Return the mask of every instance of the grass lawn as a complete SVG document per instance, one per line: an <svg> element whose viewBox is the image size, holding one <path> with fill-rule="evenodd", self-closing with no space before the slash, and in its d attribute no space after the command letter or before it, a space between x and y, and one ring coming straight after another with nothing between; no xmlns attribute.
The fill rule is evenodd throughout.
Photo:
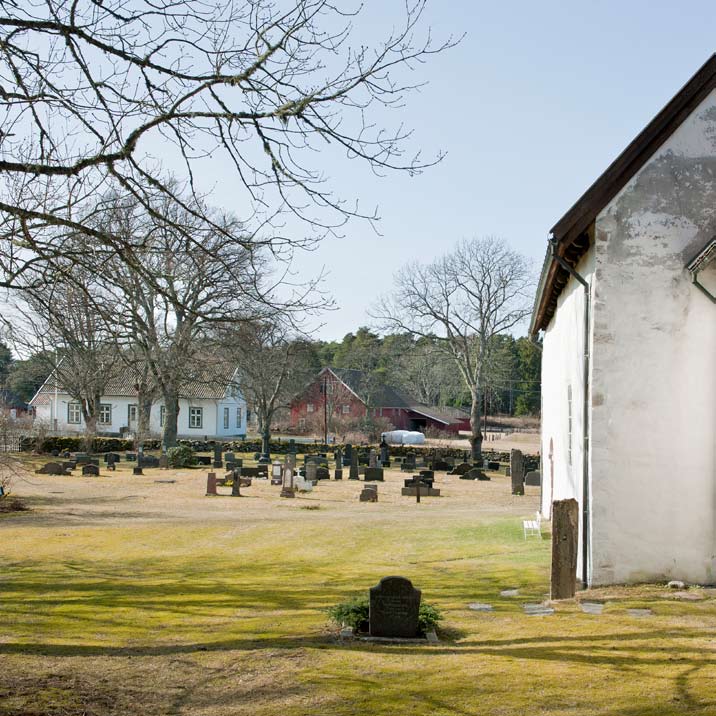
<svg viewBox="0 0 716 716"><path fill-rule="evenodd" d="M536 510L538 488L529 488L526 497L511 497L507 478L495 475L489 484L435 475L444 496L416 502L398 495L403 475L389 471L377 504L358 503L358 482L322 482L312 493L290 501L278 498L279 488L255 481L242 498L204 498L205 472L152 470L136 478L123 462L116 473L96 478L27 475L13 486L32 508L29 512L0 515L0 716L140 714L379 715L597 714L615 716L716 715L716 597L708 590L689 590L694 601L678 598L661 586L599 590L579 597L607 600L602 616L582 613L578 600L558 603L552 616L527 616L521 605L544 600L548 591L549 539L524 541L520 521ZM325 608L394 574L406 576L445 614L440 643L433 645L389 645L339 640L325 615ZM490 613L469 611L469 602L488 602L495 607ZM650 607L654 616L630 616L627 608ZM519 587L518 597L499 597L501 588Z"/></svg>

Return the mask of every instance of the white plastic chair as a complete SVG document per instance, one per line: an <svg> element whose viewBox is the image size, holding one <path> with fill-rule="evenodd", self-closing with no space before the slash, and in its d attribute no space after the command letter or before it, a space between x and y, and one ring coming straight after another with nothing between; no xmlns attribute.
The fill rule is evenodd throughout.
<svg viewBox="0 0 716 716"><path fill-rule="evenodd" d="M542 540L541 527L541 513L537 511L535 520L523 520L524 539L526 540L528 536L537 536Z"/></svg>

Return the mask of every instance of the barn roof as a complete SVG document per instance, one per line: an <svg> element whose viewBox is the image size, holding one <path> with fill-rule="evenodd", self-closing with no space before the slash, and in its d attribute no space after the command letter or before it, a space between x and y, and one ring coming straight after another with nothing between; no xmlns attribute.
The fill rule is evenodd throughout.
<svg viewBox="0 0 716 716"><path fill-rule="evenodd" d="M599 213L619 192L716 86L716 53L703 65L674 97L627 147L552 228L551 233L556 243L556 251L570 266L576 266L591 244L590 229ZM569 274L552 256L548 247L536 298L530 328L531 336L547 327L556 309L557 299L569 279Z"/></svg>

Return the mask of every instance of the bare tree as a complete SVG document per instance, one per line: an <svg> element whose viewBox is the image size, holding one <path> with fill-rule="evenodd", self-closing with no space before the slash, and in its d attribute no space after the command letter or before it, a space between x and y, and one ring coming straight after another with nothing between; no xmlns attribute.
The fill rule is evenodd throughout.
<svg viewBox="0 0 716 716"><path fill-rule="evenodd" d="M24 288L44 284L46 272L69 260L89 270L115 256L151 281L151 269L141 261L144 237L127 237L97 219L106 209L96 198L114 192L130 197L184 238L198 253L206 250L193 230L197 224L241 245L248 227L220 222L200 199L213 189L206 179L218 161L229 167L252 235L276 252L309 246L353 216L376 217L337 196L326 181L320 148L330 145L377 170L419 171L434 161L406 155L410 133L400 126L389 132L378 118L382 108L401 108L406 94L420 82L404 80L407 73L453 43L433 44L427 31L422 41L416 34L426 0L407 0L402 25L372 46L361 42L354 20L364 9L346 10L330 0L140 0L39 0L3 3L0 18L0 90L4 110L0 146L0 286ZM281 235L276 216L285 212L310 224L305 236ZM181 168L181 190L166 180L165 165ZM189 226L174 221L179 209L194 217ZM94 245L89 256L75 240L79 234ZM166 200L157 205L157 193Z"/></svg>
<svg viewBox="0 0 716 716"><path fill-rule="evenodd" d="M272 423L278 410L288 407L291 399L305 383L310 373L306 341L292 336L288 328L280 322L263 320L242 324L236 329L223 332L218 342L224 353L233 357L237 364L237 379L240 390L257 417L259 432L262 439L262 450L261 461L270 462L270 443Z"/></svg>
<svg viewBox="0 0 716 716"><path fill-rule="evenodd" d="M531 265L524 257L509 248L503 240L492 237L462 241L454 251L429 264L411 263L402 268L395 276L395 288L392 295L383 298L373 312L384 328L409 332L432 340L435 346L452 359L471 395L471 440L473 461L482 459L482 445L480 396L494 343L493 337L516 327L530 313L534 282Z"/></svg>
<svg viewBox="0 0 716 716"><path fill-rule="evenodd" d="M45 360L50 377L63 392L67 392L79 405L85 428L86 449L91 450L97 431L101 399L110 380L117 375L118 363L113 337L97 307L93 295L99 288L92 278L76 268L67 267L64 275L58 274L54 283L32 289L22 294L12 308L10 316L2 319L9 337L21 352L31 351Z"/></svg>

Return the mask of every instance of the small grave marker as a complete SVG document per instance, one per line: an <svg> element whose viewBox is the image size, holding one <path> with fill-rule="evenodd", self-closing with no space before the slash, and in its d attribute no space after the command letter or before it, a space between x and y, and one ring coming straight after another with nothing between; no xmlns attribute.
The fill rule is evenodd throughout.
<svg viewBox="0 0 716 716"><path fill-rule="evenodd" d="M421 596L420 590L415 589L409 579L398 576L389 576L380 580L379 584L370 589L369 606L369 632L371 636L385 637L414 638L418 636L418 619Z"/></svg>

